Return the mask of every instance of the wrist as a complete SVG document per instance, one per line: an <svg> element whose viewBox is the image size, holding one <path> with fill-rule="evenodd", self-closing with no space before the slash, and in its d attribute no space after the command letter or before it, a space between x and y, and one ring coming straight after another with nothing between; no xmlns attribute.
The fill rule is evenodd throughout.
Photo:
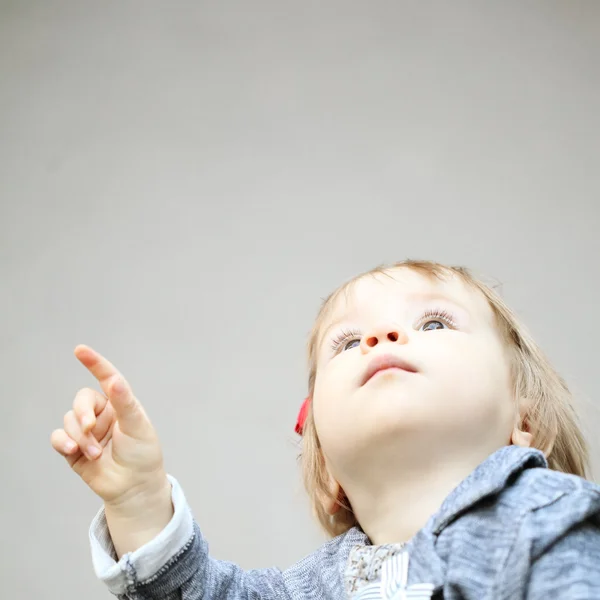
<svg viewBox="0 0 600 600"><path fill-rule="evenodd" d="M164 529L173 517L174 511L171 496L172 492L170 483L165 475L164 480L154 485L136 490L130 490L126 498L122 498L117 502L105 503L105 515L109 531L116 551L119 558L125 553L134 551L151 541Z"/></svg>
<svg viewBox="0 0 600 600"><path fill-rule="evenodd" d="M115 498L109 501L105 500L104 505L105 511L122 518L126 518L139 516L143 512L147 512L152 511L170 502L171 492L171 484L163 471L150 478L148 478L142 483L131 486L126 492Z"/></svg>

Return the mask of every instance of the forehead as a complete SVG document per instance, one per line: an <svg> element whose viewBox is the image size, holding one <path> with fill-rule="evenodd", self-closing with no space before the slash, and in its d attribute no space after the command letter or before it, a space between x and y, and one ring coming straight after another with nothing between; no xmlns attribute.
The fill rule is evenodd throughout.
<svg viewBox="0 0 600 600"><path fill-rule="evenodd" d="M493 326L493 313L487 301L479 291L465 282L457 275L450 272L441 279L432 275L424 274L405 267L401 267L378 273L367 274L349 284L334 297L322 321L321 332L332 323L347 318L358 318L381 310L390 305L397 306L415 301L424 300L447 299L467 311L472 319L479 320Z"/></svg>

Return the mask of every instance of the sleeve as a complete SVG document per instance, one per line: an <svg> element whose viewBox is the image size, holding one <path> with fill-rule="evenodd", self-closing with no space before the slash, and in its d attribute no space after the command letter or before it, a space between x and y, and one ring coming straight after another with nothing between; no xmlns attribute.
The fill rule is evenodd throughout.
<svg viewBox="0 0 600 600"><path fill-rule="evenodd" d="M245 571L235 564L210 558L207 545L187 503L182 489L175 478L168 476L172 485L173 517L164 530L148 543L134 552L125 554L118 561L109 533L103 509L94 518L89 531L93 565L96 575L119 600L234 600L239 599L270 600L289 599L281 571L275 568L269 569Z"/></svg>
<svg viewBox="0 0 600 600"><path fill-rule="evenodd" d="M527 600L544 600L551 598L558 600L600 600L600 493L584 494L579 498L580 502L572 504L572 514L580 510L585 513L585 518L572 525L540 553L531 565L529 581L526 596Z"/></svg>

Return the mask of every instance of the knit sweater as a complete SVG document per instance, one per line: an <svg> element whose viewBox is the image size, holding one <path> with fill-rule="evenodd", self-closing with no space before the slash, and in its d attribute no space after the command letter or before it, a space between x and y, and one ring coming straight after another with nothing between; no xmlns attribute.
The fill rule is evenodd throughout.
<svg viewBox="0 0 600 600"><path fill-rule="evenodd" d="M358 526L331 540L287 570L273 568L244 570L232 563L214 559L176 479L170 475L174 515L164 530L152 541L117 561L103 511L98 512L89 531L95 573L120 600L346 600L405 599L540 600L545 599L600 600L600 487L580 477L549 470L544 454L534 449L506 446L493 453L455 488L421 530L406 544L373 545Z"/></svg>

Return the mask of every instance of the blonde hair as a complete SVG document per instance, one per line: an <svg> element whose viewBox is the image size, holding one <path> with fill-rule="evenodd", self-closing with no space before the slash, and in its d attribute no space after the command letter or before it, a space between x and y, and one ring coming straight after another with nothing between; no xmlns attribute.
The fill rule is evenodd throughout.
<svg viewBox="0 0 600 600"><path fill-rule="evenodd" d="M308 340L308 396L312 399L317 371L317 352L323 327L342 293L347 296L356 282L368 275L388 275L392 269L407 268L432 279L443 280L454 276L485 297L493 313L497 327L509 351L515 398L527 398L530 405L525 421L528 430L533 436L533 446L544 452L551 469L585 477L589 463L587 444L579 427L572 396L564 380L560 377L524 326L495 290L462 266L449 266L430 261L405 260L391 265L383 265L357 276L346 282L324 300ZM358 524L346 498L332 498L323 456L310 402L308 413L303 429L302 451L300 457L305 487L311 499L313 510L323 529L333 538ZM330 498L341 506L333 516L326 513L322 498Z"/></svg>

